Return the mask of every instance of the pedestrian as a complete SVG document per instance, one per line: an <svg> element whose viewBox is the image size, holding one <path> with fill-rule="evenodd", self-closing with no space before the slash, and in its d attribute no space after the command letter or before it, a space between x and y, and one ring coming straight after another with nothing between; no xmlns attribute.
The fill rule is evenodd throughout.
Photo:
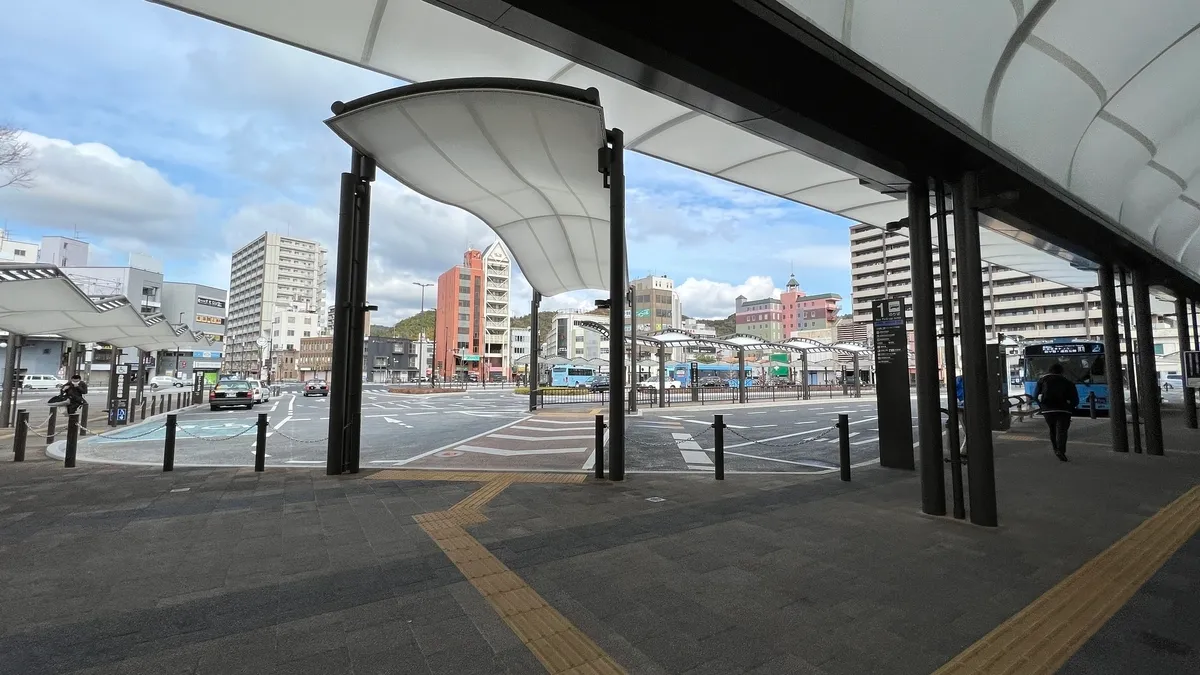
<svg viewBox="0 0 1200 675"><path fill-rule="evenodd" d="M71 377L69 381L60 388L60 395L65 396L67 403L67 414L73 414L82 406L85 401L84 396L88 391L86 383L82 382L80 375L76 374Z"/></svg>
<svg viewBox="0 0 1200 675"><path fill-rule="evenodd" d="M1049 373L1038 381L1033 397L1038 402L1041 413L1048 425L1052 447L1057 458L1064 462L1068 461L1066 451L1069 429L1073 412L1079 407L1079 395L1075 384L1063 374L1064 370L1061 364L1055 363L1049 367Z"/></svg>

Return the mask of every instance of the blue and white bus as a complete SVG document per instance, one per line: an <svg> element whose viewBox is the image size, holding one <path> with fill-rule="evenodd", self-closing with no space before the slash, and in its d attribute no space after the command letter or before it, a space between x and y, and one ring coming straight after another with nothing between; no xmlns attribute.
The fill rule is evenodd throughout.
<svg viewBox="0 0 1200 675"><path fill-rule="evenodd" d="M1038 381L1049 372L1050 367L1057 363L1063 366L1065 376L1076 384L1080 402L1080 413L1088 410L1088 394L1095 394L1097 410L1108 411L1108 388L1106 373L1104 346L1102 342L1066 340L1056 341L1050 343L1026 345L1024 349L1024 390L1027 395L1033 396Z"/></svg>
<svg viewBox="0 0 1200 675"><path fill-rule="evenodd" d="M590 386L597 373L596 369L590 366L557 365L550 370L550 386L557 387L570 387L585 388Z"/></svg>
<svg viewBox="0 0 1200 675"><path fill-rule="evenodd" d="M701 387L728 387L737 388L739 384L737 364L721 363L697 363L698 377L697 385ZM669 371L669 377L679 382L681 386L690 387L690 363L679 363L673 365ZM743 374L746 380L746 387L754 386L756 381L752 366L746 366Z"/></svg>

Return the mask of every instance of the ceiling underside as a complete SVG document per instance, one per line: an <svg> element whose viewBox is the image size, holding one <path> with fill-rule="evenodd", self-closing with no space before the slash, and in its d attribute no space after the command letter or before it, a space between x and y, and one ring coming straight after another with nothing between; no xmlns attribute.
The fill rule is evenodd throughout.
<svg viewBox="0 0 1200 675"><path fill-rule="evenodd" d="M1163 258L1177 262L1195 278L1200 278L1200 83L1200 2L1193 0L1008 0L865 2L847 0L781 0L797 14L1108 217Z"/></svg>
<svg viewBox="0 0 1200 675"><path fill-rule="evenodd" d="M1012 31L1029 24L1024 0L983 0L967 3L922 2L926 9L908 8L912 3L857 3L839 0L787 3L840 40L844 22L849 46L887 66L901 78L921 72L909 81L955 114L973 116L979 129L1083 198L1098 205L1156 250L1195 271L1200 268L1200 241L1192 241L1197 227L1194 179L1200 154L1186 150L1200 147L1200 125L1186 126L1196 108L1180 91L1193 92L1200 101L1200 78L1152 77L1154 99L1138 99L1137 115L1121 107L1087 114L1076 93L1080 80L1068 79L1031 44L1054 44L1056 33L1019 46L1006 60L984 124L984 97ZM623 129L629 149L858 221L880 226L908 215L903 195L888 195L863 185L858 177L734 124L712 117L419 0L150 0L162 4L412 82L465 77L507 77L541 80L582 88L597 87L607 124ZM1094 286L1095 274L1077 269L1079 258L1056 247L1032 248L1007 236L1005 227L981 232L982 259L1072 287ZM1127 44L1082 52L1076 58L1090 64L1087 54L1112 65L1113 73L1101 69L1110 99L1128 99L1116 63L1148 62L1147 45L1159 44L1170 31L1150 35L1144 15L1131 42L1143 42L1140 53ZM1195 24L1185 6L1200 7L1198 2L1157 0L1165 11L1143 12L1180 33ZM1072 51L1094 24L1088 22L1071 33L1075 42L1059 41L1062 50ZM1140 130L1131 146L1123 133L1117 114ZM1113 13L1078 9L1108 26ZM1052 3L1060 10L1092 4L1092 0ZM1096 6L1123 8L1121 0L1103 0ZM998 8L1007 8L1007 20L992 20ZM1160 84L1182 87L1169 96ZM1179 66L1186 53L1167 60ZM1186 110L1167 112L1176 101ZM1057 22L1038 27L1044 34Z"/></svg>

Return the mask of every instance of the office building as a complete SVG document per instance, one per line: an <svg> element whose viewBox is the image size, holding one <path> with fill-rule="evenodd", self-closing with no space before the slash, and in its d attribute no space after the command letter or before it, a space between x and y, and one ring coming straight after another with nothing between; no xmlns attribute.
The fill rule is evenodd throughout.
<svg viewBox="0 0 1200 675"><path fill-rule="evenodd" d="M326 252L317 242L273 233L265 233L234 252L231 263L226 333L225 368L232 372L256 372L260 367L265 354L256 342L260 339L273 339L273 321L276 309L313 313L319 319L309 328L312 336L320 334L326 315ZM303 337L302 330L291 337Z"/></svg>
<svg viewBox="0 0 1200 675"><path fill-rule="evenodd" d="M4 229L0 229L0 262L6 262L27 263L40 262L40 249L39 244L12 239L9 233Z"/></svg>
<svg viewBox="0 0 1200 675"><path fill-rule="evenodd" d="M767 341L778 342L784 339L783 304L780 299L766 298L755 300L748 300L740 294L735 300L735 331L740 334L752 335Z"/></svg>
<svg viewBox="0 0 1200 675"><path fill-rule="evenodd" d="M84 293L92 297L123 296L146 317L164 313L162 291L164 280L161 262L148 256L131 254L129 264L125 266L66 266L63 271ZM83 260L87 259L85 246Z"/></svg>
<svg viewBox="0 0 1200 675"><path fill-rule="evenodd" d="M43 236L37 255L37 262L52 264L60 268L71 267L87 266L89 262L89 245L85 242L71 237L51 236Z"/></svg>
<svg viewBox="0 0 1200 675"><path fill-rule="evenodd" d="M525 373L525 366L517 365L519 359L523 359L529 355L532 343L531 338L531 328L510 328L510 364L512 364L512 372L508 375L514 376ZM528 363L527 359L521 363Z"/></svg>
<svg viewBox="0 0 1200 675"><path fill-rule="evenodd" d="M319 379L328 381L331 377L332 365L332 350L333 340L332 336L314 336L300 339L297 360L297 368L300 380Z"/></svg>
<svg viewBox="0 0 1200 675"><path fill-rule="evenodd" d="M502 243L498 240L483 251L471 249L465 251L462 264L454 266L439 276L437 284L436 330L435 371L443 378L456 376L499 381L506 380L510 371L510 297L511 257Z"/></svg>
<svg viewBox="0 0 1200 675"><path fill-rule="evenodd" d="M841 296L833 293L807 295L800 287L793 274L786 285L785 291L781 294L783 333L784 339L799 331L830 329L836 324L839 317Z"/></svg>
<svg viewBox="0 0 1200 675"><path fill-rule="evenodd" d="M222 356L221 347L224 339L227 290L194 283L164 282L162 286L162 313L169 322L183 325L208 337L214 344L210 352L178 352L168 351L160 352L156 372L163 374L170 372L180 372L182 377L189 378L197 370L215 372L219 371Z"/></svg>
<svg viewBox="0 0 1200 675"><path fill-rule="evenodd" d="M417 351L412 340L407 338L368 336L364 343L363 372L369 382L388 383L417 380L418 376L418 368Z"/></svg>
<svg viewBox="0 0 1200 675"><path fill-rule="evenodd" d="M542 345L541 356L547 357L571 358L608 361L609 357L609 341L598 332L579 325L583 321L607 325L607 316L571 311L562 311L557 313L550 322L549 333Z"/></svg>
<svg viewBox="0 0 1200 675"><path fill-rule="evenodd" d="M435 341L427 339L426 333L421 333L415 343L417 368L419 369L418 377L431 377L434 373L436 345Z"/></svg>
<svg viewBox="0 0 1200 675"><path fill-rule="evenodd" d="M315 312L307 311L295 305L277 307L272 311L271 328L269 339L271 349L293 350L298 348L301 339L320 335L320 326L321 316Z"/></svg>

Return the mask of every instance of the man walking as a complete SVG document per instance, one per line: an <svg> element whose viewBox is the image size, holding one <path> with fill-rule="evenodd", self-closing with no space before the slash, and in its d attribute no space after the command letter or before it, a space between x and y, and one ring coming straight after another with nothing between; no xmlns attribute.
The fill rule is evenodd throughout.
<svg viewBox="0 0 1200 675"><path fill-rule="evenodd" d="M1079 396L1075 384L1063 374L1064 370L1062 365L1057 363L1050 366L1049 373L1040 379L1036 386L1034 398L1039 404L1040 410L1049 427L1051 444L1056 456L1060 461L1067 462L1066 449L1069 429L1073 412L1079 405Z"/></svg>

